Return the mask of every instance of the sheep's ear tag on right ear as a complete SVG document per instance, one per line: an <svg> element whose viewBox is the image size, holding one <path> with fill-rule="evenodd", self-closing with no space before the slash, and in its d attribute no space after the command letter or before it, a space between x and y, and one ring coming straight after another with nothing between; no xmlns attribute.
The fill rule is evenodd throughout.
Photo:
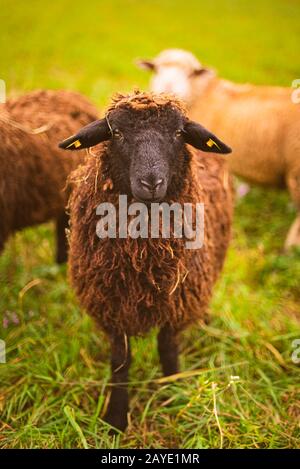
<svg viewBox="0 0 300 469"><path fill-rule="evenodd" d="M209 139L206 143L207 146L211 148L214 146L215 146L220 150L221 150L219 146L215 141L210 138Z"/></svg>
<svg viewBox="0 0 300 469"><path fill-rule="evenodd" d="M73 142L66 147L66 149L68 149L74 146L75 148L79 148L82 145L79 139L77 139L77 140Z"/></svg>

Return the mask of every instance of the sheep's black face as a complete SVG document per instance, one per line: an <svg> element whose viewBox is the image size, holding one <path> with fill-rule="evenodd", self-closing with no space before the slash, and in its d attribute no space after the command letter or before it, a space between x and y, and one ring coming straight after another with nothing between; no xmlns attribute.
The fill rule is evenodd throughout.
<svg viewBox="0 0 300 469"><path fill-rule="evenodd" d="M179 105L169 97L144 93L138 93L121 99L119 103L110 110L106 118L94 122L81 129L77 134L70 137L59 144L60 148L75 150L93 146L101 142L109 140L108 149L112 176L120 192L131 194L138 200L146 202L160 201L164 199L171 185L175 174L184 180L185 176L184 169L185 163L190 157L185 145L187 143L205 152L222 153L230 153L231 149L198 123L191 121L183 114Z"/></svg>
<svg viewBox="0 0 300 469"><path fill-rule="evenodd" d="M185 143L183 136L185 118L176 110L160 112L156 109L137 111L119 109L109 114L109 123L111 127L112 137L110 148L112 156L116 161L117 167L121 169L120 173L125 186L135 199L146 202L160 201L165 197L175 171L180 170L184 154L183 150Z"/></svg>

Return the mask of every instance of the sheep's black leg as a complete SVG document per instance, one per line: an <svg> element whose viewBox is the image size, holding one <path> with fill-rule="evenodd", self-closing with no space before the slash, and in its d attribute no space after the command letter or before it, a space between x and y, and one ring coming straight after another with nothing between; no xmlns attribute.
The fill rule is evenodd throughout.
<svg viewBox="0 0 300 469"><path fill-rule="evenodd" d="M56 262L60 264L63 263L67 261L68 253L68 244L66 236L66 230L68 227L69 218L67 214L63 212L60 216L56 221Z"/></svg>
<svg viewBox="0 0 300 469"><path fill-rule="evenodd" d="M128 380L128 374L131 360L131 356L129 338L125 335L115 336L111 338L111 368L112 374L111 381L112 385L110 398L107 410L103 419L112 426L122 431L126 429L128 423L127 420L127 415L129 408L128 388L127 384Z"/></svg>
<svg viewBox="0 0 300 469"><path fill-rule="evenodd" d="M164 375L167 376L178 372L178 353L177 334L168 324L160 329L158 336L158 349L163 372Z"/></svg>

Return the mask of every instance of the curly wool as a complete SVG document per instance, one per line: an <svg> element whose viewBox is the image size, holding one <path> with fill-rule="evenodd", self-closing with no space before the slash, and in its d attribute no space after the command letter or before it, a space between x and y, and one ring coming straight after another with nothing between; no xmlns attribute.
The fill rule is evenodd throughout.
<svg viewBox="0 0 300 469"><path fill-rule="evenodd" d="M230 229L232 214L232 195L231 184L222 158L215 155L206 156L201 152L189 149L185 168L172 185L172 190L168 192L165 202L194 203L203 202L205 206L205 237L203 247L197 251L185 249L185 240L173 238L121 239L98 239L96 232L96 226L99 218L96 214L96 207L103 202L111 202L117 209L118 205L119 190L116 168L112 171L112 160L108 144L102 144L95 155L87 160L86 164L72 174L71 181L73 188L69 204L71 219L69 270L71 281L82 305L108 335L117 334L137 335L146 333L151 327L169 324L176 330L180 330L196 320L205 320L208 303L212 293L212 288L222 267L230 236ZM164 106L177 106L177 102L166 97L160 97L158 102L153 100L152 95L147 93L128 98L123 96L116 99L109 111L119 106L127 107L145 113L149 113L149 107L157 107L158 111Z"/></svg>
<svg viewBox="0 0 300 469"><path fill-rule="evenodd" d="M58 148L57 143L66 132L75 133L81 126L89 123L97 118L97 110L84 98L77 93L62 91L35 91L19 98L10 100L0 107L0 139L1 143L0 162L1 173L0 180L0 251L6 240L11 233L24 227L39 224L58 217L63 214L68 196L64 189L67 177L84 159L85 155L83 151L71 156Z"/></svg>
<svg viewBox="0 0 300 469"><path fill-rule="evenodd" d="M164 108L168 107L172 109L176 109L180 111L183 115L186 115L186 109L184 103L173 95L166 93L157 94L150 92L146 93L136 89L133 93L127 94L116 93L113 97L107 111L107 114L114 110L119 108L128 109L132 111L150 111L154 109L158 111L162 105L163 109Z"/></svg>

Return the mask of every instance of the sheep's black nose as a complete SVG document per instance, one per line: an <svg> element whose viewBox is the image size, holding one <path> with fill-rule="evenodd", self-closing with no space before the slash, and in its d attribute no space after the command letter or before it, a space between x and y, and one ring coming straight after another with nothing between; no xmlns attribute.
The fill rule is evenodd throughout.
<svg viewBox="0 0 300 469"><path fill-rule="evenodd" d="M149 174L137 179L132 181L131 186L132 192L135 197L141 201L149 202L154 201L161 200L165 196L167 189L167 178L160 176L159 177L154 174Z"/></svg>
<svg viewBox="0 0 300 469"><path fill-rule="evenodd" d="M140 180L141 185L145 191L147 191L151 193L154 193L159 190L159 189L162 185L164 181L162 178L154 177L151 178L143 179Z"/></svg>

